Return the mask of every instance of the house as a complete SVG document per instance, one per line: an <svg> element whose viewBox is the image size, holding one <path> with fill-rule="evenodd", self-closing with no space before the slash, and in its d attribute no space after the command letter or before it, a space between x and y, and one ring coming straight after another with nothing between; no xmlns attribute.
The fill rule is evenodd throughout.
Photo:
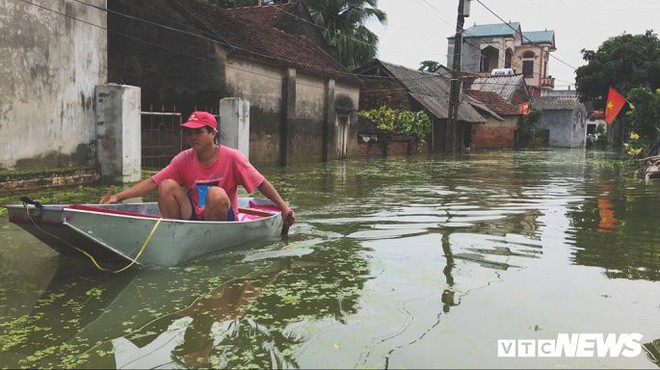
<svg viewBox="0 0 660 370"><path fill-rule="evenodd" d="M486 122L482 125L473 125L471 134L472 140L472 148L477 149L514 148L516 141L516 133L520 116L519 109L494 92L485 91L467 90L466 94L479 101L490 108L498 114L501 118L489 115L484 115Z"/></svg>
<svg viewBox="0 0 660 370"><path fill-rule="evenodd" d="M107 3L111 11L108 16L108 55L109 81L141 86L143 105L174 105L185 114L197 109L214 109L222 97L239 97L250 101L250 158L253 163L282 164L344 158L356 153L357 120L360 80L352 75L333 58L334 50L327 45L302 2L292 2L280 5L224 9L202 0L156 0L134 4L111 0Z"/></svg>
<svg viewBox="0 0 660 370"><path fill-rule="evenodd" d="M549 146L576 148L585 146L587 130L587 111L585 105L579 101L577 97L554 96L552 97L539 97L534 100L532 106L533 110L541 110L542 114L539 124L540 135Z"/></svg>
<svg viewBox="0 0 660 370"><path fill-rule="evenodd" d="M360 95L360 110L375 109L385 105L395 109L403 109L413 111L424 110L432 121L431 151L438 152L446 151L447 128L450 81L446 69L441 68L436 74L412 69L375 59L370 63L356 70L364 82ZM460 104L458 111L458 124L455 141L459 151L472 144L472 125L481 125L487 121L482 114L489 115L501 119L495 112L480 102L468 95L463 95L464 99ZM369 125L363 125L360 130L369 130Z"/></svg>
<svg viewBox="0 0 660 370"><path fill-rule="evenodd" d="M461 50L461 71L488 73L493 73L493 70L512 69L514 74L521 73L525 80L526 85L530 87L530 92L533 97L544 95L544 91L554 89L554 79L548 73L548 64L550 57L550 53L556 51L555 36L554 31L549 30L539 31L523 32L519 21L506 23L475 25L465 30L463 34L463 44ZM454 51L454 36L448 38L448 58L447 65L453 65Z"/></svg>
<svg viewBox="0 0 660 370"><path fill-rule="evenodd" d="M0 13L0 28L2 32L2 45L0 55L0 138L0 169L28 169L73 166L94 168L96 157L96 141L94 99L96 86L107 82L107 60L106 13L98 11L94 6L104 6L106 0L91 0L83 3L72 0L53 0L35 5L30 2L4 1Z"/></svg>

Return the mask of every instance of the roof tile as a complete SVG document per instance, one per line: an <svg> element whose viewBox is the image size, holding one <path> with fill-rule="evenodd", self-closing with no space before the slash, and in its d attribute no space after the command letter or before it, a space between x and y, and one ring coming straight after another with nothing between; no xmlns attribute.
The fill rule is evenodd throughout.
<svg viewBox="0 0 660 370"><path fill-rule="evenodd" d="M306 37L290 34L273 27L278 18L278 14L286 10L286 5L236 8L232 9L224 9L201 0L175 0L180 6L200 21L202 25L218 37L218 41L234 53L245 53L254 57L265 58L277 63L293 66L310 72L360 84L360 80L352 75L346 68Z"/></svg>
<svg viewBox="0 0 660 370"><path fill-rule="evenodd" d="M469 90L465 93L480 101L493 110L498 114L504 116L508 116L519 115L519 112L517 108L494 92Z"/></svg>

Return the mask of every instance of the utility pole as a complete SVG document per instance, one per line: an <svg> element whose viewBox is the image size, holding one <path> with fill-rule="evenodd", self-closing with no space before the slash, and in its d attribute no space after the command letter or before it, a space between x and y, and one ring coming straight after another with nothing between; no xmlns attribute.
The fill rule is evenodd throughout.
<svg viewBox="0 0 660 370"><path fill-rule="evenodd" d="M469 12L470 0L459 0L456 30L454 41L454 51L452 71L452 78L450 82L450 93L448 111L448 117L446 134L445 149L447 153L455 153L457 148L457 143L458 109L460 102L460 96L461 82L460 78L461 60L463 37L464 18L469 16Z"/></svg>

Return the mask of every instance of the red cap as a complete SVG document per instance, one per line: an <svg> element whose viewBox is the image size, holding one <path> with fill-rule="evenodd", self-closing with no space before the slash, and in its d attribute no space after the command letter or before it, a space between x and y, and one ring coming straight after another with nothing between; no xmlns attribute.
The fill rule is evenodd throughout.
<svg viewBox="0 0 660 370"><path fill-rule="evenodd" d="M207 112L201 111L197 111L192 113L189 117L187 122L181 125L182 127L187 128L196 129L201 128L205 126L210 126L213 130L217 131L217 125L215 117L211 114Z"/></svg>

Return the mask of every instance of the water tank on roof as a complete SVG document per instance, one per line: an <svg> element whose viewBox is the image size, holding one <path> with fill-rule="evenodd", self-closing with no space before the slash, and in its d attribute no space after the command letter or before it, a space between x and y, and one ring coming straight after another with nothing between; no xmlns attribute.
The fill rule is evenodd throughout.
<svg viewBox="0 0 660 370"><path fill-rule="evenodd" d="M512 68L498 68L492 70L491 75L495 76L502 75L514 75L514 72Z"/></svg>

